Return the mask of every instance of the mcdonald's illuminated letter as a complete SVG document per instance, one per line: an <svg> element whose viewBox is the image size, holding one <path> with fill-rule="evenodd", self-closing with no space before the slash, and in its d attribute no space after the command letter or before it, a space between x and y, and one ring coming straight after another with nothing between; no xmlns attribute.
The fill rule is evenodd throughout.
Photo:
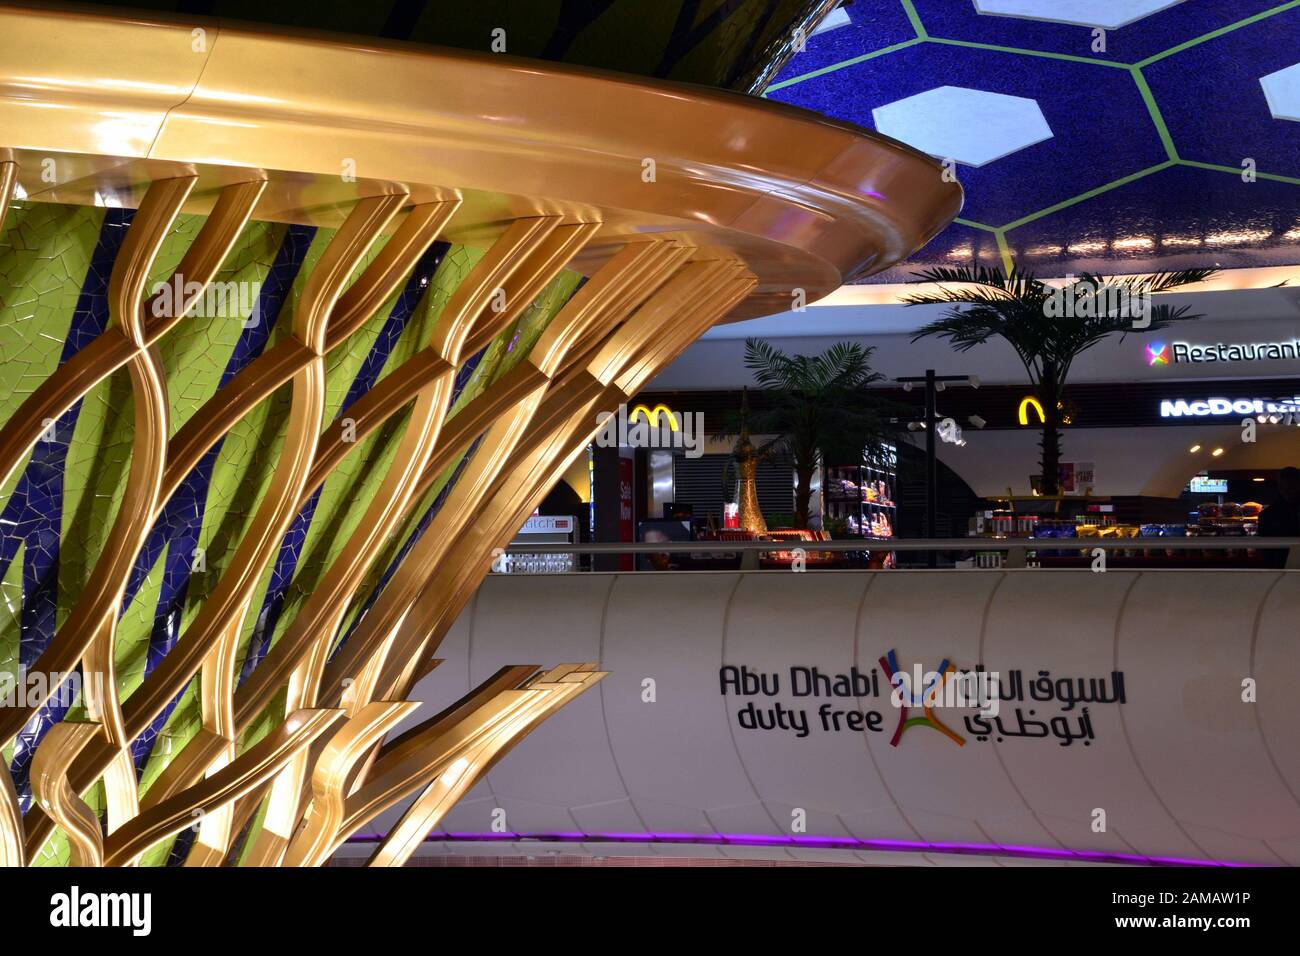
<svg viewBox="0 0 1300 956"><path fill-rule="evenodd" d="M1029 425L1029 409L1033 408L1036 412L1040 423L1045 422L1045 413L1042 405L1037 399L1031 396L1026 396L1020 403L1018 411L1018 420L1020 425Z"/></svg>
<svg viewBox="0 0 1300 956"><path fill-rule="evenodd" d="M629 418L629 423L635 422L638 414L642 415L652 428L657 428L661 412L666 417L671 431L677 432L679 428L676 416L666 405L658 404L651 410L646 405L642 404L634 407Z"/></svg>
<svg viewBox="0 0 1300 956"><path fill-rule="evenodd" d="M620 405L617 415L602 411L596 418L602 429L597 433L596 442L599 447L621 447L682 448L688 458L698 458L704 453L700 442L704 433L703 413L676 414L661 403L652 409L642 404L634 407L630 415L626 405ZM667 420L668 430L666 436L661 425L663 419Z"/></svg>

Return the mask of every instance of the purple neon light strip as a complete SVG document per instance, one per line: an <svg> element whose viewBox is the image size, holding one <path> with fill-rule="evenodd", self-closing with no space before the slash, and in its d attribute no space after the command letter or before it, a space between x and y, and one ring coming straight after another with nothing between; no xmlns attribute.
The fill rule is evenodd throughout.
<svg viewBox="0 0 1300 956"><path fill-rule="evenodd" d="M925 853L930 852L1150 866L1251 867L1258 864L1214 861L1110 852L956 842L931 842L820 836L795 836L746 834L654 833L594 833L566 832L494 833L432 833L424 842L505 842L526 841L569 843L670 843L676 844L762 846ZM374 843L384 839L382 834L362 834L349 838L348 843Z"/></svg>

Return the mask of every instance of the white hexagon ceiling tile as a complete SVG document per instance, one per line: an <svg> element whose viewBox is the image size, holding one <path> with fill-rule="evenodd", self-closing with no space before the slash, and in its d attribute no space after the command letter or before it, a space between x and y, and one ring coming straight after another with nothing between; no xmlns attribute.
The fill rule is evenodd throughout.
<svg viewBox="0 0 1300 956"><path fill-rule="evenodd" d="M965 165L979 167L1052 137L1052 132L1037 102L1033 99L955 86L943 86L898 100L872 110L873 119L878 131L940 159L951 159Z"/></svg>
<svg viewBox="0 0 1300 956"><path fill-rule="evenodd" d="M981 14L1013 17L1108 29L1116 29L1181 3L1184 0L974 0L976 10Z"/></svg>
<svg viewBox="0 0 1300 956"><path fill-rule="evenodd" d="M1300 62L1291 66L1267 75L1260 79L1272 116L1277 119L1300 121Z"/></svg>

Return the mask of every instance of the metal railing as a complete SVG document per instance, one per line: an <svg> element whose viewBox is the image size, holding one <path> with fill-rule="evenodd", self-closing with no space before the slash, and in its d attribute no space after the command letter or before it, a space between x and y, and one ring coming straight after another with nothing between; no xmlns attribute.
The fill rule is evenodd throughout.
<svg viewBox="0 0 1300 956"><path fill-rule="evenodd" d="M1008 552L1004 568L1026 568L1029 552L1074 551L1091 553L1096 549L1111 551L1286 551L1285 570L1300 570L1300 538L1244 536L1189 537L1085 538L1013 538L883 539L846 539L822 541L715 541L567 544L562 542L512 546L504 552L510 555L562 554L582 555L701 554L707 555L742 554L741 570L757 570L759 556L764 553L819 552L859 552L876 550L887 552Z"/></svg>

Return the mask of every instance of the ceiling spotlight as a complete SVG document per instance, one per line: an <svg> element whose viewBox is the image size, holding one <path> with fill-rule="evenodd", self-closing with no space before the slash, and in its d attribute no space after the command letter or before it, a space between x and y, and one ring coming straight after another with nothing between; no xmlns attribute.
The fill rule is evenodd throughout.
<svg viewBox="0 0 1300 956"><path fill-rule="evenodd" d="M902 386L904 392L912 392L912 382L904 382Z"/></svg>
<svg viewBox="0 0 1300 956"><path fill-rule="evenodd" d="M935 382L935 388L936 392L943 392L946 388L946 384L943 382Z"/></svg>
<svg viewBox="0 0 1300 956"><path fill-rule="evenodd" d="M1218 457L1224 454L1224 449L1221 447L1214 449L1211 453L1213 457Z"/></svg>
<svg viewBox="0 0 1300 956"><path fill-rule="evenodd" d="M981 383L979 376L968 376L968 383L970 387L978 389Z"/></svg>
<svg viewBox="0 0 1300 956"><path fill-rule="evenodd" d="M987 423L980 415L972 415L967 418L970 425L977 429L983 429Z"/></svg>
<svg viewBox="0 0 1300 956"><path fill-rule="evenodd" d="M1202 446L1199 444L1195 444L1189 448L1189 453L1196 453L1200 451Z"/></svg>

